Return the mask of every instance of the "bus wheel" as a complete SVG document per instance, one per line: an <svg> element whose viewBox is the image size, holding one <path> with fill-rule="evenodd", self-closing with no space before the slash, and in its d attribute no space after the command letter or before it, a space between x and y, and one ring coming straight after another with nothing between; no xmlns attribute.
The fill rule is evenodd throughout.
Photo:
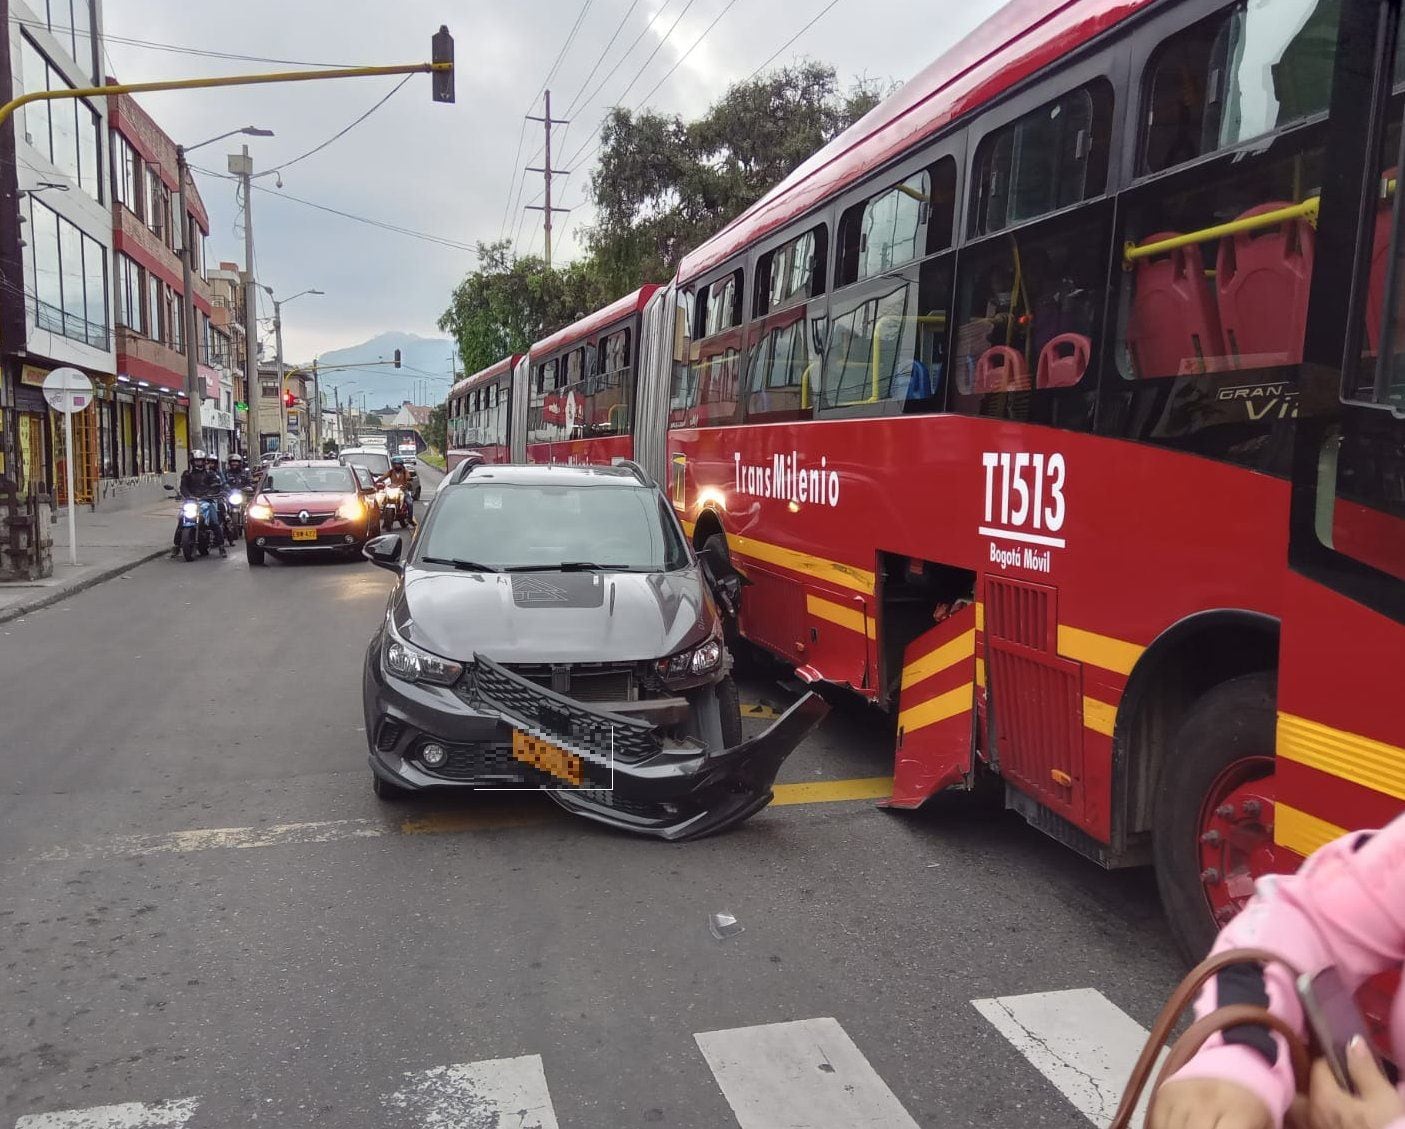
<svg viewBox="0 0 1405 1129"><path fill-rule="evenodd" d="M1267 672L1240 676L1214 687L1192 705L1163 766L1154 818L1154 855L1159 889L1173 936L1188 962L1197 962L1207 953L1217 932L1247 903L1258 877L1284 869L1273 843L1275 788L1275 678Z"/></svg>

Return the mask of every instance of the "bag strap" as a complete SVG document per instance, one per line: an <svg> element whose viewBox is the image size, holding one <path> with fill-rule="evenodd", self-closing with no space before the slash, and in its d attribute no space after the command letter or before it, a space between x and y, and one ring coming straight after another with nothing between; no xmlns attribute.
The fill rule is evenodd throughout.
<svg viewBox="0 0 1405 1129"><path fill-rule="evenodd" d="M1298 971L1278 955L1265 949L1239 948L1212 954L1188 973L1172 993L1157 1018L1129 1079L1120 1105L1108 1129L1129 1129L1133 1112L1150 1079L1157 1057L1180 1017L1206 982L1225 968L1242 964L1280 964L1296 978ZM1189 1060L1211 1036L1227 1028L1249 1024L1263 1025L1282 1035L1287 1043L1299 1091L1306 1090L1309 1063L1307 1051L1302 1040L1285 1021L1262 1008L1251 1005L1232 1005L1215 1011L1196 1021L1177 1041L1156 1081L1153 1091Z"/></svg>

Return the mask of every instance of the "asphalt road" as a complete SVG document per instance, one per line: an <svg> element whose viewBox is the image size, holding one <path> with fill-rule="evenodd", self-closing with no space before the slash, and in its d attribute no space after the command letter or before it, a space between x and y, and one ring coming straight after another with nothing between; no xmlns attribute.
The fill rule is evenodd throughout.
<svg viewBox="0 0 1405 1129"><path fill-rule="evenodd" d="M971 1004L977 999L1089 988L1144 1026L1179 973L1148 873L1103 873L1002 813L944 796L919 814L886 814L866 799L773 806L730 835L683 846L635 840L573 818L534 794L382 804L371 796L359 702L359 664L392 578L364 563L297 562L253 570L237 555L191 563L159 561L0 629L5 754L0 762L0 1125L165 1126L551 1126L539 1111L501 1119L482 1112L487 1087L436 1068L538 1056L560 1126L767 1126L765 1110L747 1115L695 1034L832 1017L914 1122L926 1128L1090 1125L1064 1092ZM785 782L862 779L890 772L887 731L878 717L859 709L835 713L785 767ZM37 1115L139 1102L163 1106L62 1122ZM744 701L783 705L784 689L755 679L743 684ZM727 911L746 931L719 941L709 930L709 914Z"/></svg>

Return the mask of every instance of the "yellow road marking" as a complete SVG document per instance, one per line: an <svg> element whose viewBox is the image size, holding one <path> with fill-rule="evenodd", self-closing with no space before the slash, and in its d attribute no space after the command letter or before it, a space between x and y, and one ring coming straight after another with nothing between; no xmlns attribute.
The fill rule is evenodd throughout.
<svg viewBox="0 0 1405 1129"><path fill-rule="evenodd" d="M773 805L793 805L887 798L892 793L892 776L874 777L775 785L773 789L774 796Z"/></svg>
<svg viewBox="0 0 1405 1129"><path fill-rule="evenodd" d="M904 710L900 712L898 721L900 729L910 733L974 708L973 683L967 682L961 686Z"/></svg>
<svg viewBox="0 0 1405 1129"><path fill-rule="evenodd" d="M902 670L901 688L905 689L957 663L974 655L975 632L973 628L917 658Z"/></svg>
<svg viewBox="0 0 1405 1129"><path fill-rule="evenodd" d="M768 720L778 719L781 715L769 705L762 703L748 703L741 705L740 712L743 717L747 717Z"/></svg>
<svg viewBox="0 0 1405 1129"><path fill-rule="evenodd" d="M1062 656L1125 675L1129 674L1145 649L1139 645L1066 625L1060 624L1058 628L1058 652Z"/></svg>
<svg viewBox="0 0 1405 1129"><path fill-rule="evenodd" d="M1281 711L1278 716L1276 744L1278 755L1398 799L1405 799L1405 749Z"/></svg>
<svg viewBox="0 0 1405 1129"><path fill-rule="evenodd" d="M1346 834L1347 830L1285 804L1280 801L1275 804L1274 814L1276 842L1305 857L1326 844Z"/></svg>
<svg viewBox="0 0 1405 1129"><path fill-rule="evenodd" d="M400 825L400 832L407 835L442 834L517 828L543 825L559 810L544 807L539 810L510 809L495 811L478 810L466 811L441 811L405 819Z"/></svg>
<svg viewBox="0 0 1405 1129"><path fill-rule="evenodd" d="M1117 707L1088 696L1083 696L1083 714L1085 727L1089 728L1109 736L1113 736Z"/></svg>
<svg viewBox="0 0 1405 1129"><path fill-rule="evenodd" d="M875 637L874 624L861 608L844 606L811 594L806 595L807 610L817 617L836 624L871 639Z"/></svg>

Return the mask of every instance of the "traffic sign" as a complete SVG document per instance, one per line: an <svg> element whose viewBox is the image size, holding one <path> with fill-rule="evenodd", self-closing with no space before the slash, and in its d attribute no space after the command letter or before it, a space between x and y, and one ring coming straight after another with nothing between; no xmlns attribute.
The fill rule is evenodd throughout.
<svg viewBox="0 0 1405 1129"><path fill-rule="evenodd" d="M44 397L52 409L67 414L75 413L83 410L93 402L93 385L89 377L76 368L66 366L55 369L46 376L42 388Z"/></svg>

